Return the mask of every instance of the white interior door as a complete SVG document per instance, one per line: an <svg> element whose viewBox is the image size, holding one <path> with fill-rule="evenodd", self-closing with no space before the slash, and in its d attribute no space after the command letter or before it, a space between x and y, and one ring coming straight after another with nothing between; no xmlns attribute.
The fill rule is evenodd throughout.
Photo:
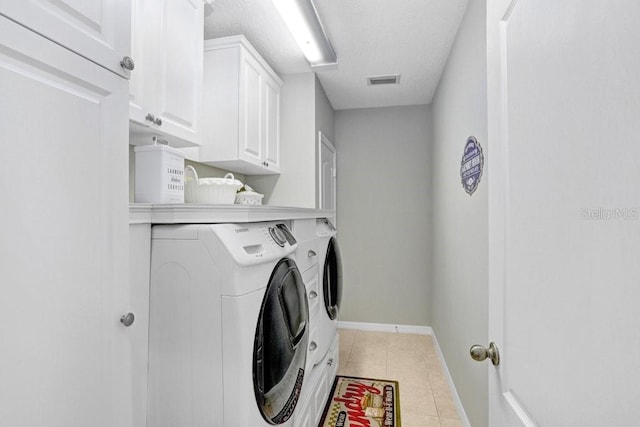
<svg viewBox="0 0 640 427"><path fill-rule="evenodd" d="M490 426L637 426L640 418L640 190L637 188L640 168L640 40L636 17L640 16L640 3L635 1L515 0L493 21L489 9L489 25L500 25L500 67L489 68L490 92L497 96L489 128L501 130L493 136L490 158L490 338L498 344L502 363L496 368L490 365ZM491 73L499 73L500 89L491 92Z"/></svg>
<svg viewBox="0 0 640 427"><path fill-rule="evenodd" d="M318 178L319 188L319 209L336 210L336 149L329 139L321 132L319 132L319 174Z"/></svg>

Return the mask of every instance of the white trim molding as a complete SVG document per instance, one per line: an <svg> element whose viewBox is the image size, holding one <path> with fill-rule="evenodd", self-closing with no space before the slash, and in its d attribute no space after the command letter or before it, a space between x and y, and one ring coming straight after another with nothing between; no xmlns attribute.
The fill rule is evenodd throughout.
<svg viewBox="0 0 640 427"><path fill-rule="evenodd" d="M402 325L384 324L374 323L352 322L338 321L338 328L381 332L400 333L404 333L426 335L433 335L433 331L431 327L425 326Z"/></svg>
<svg viewBox="0 0 640 427"><path fill-rule="evenodd" d="M432 336L437 354L443 367L444 373L451 391L454 402L462 423L464 427L469 427L471 426L451 376L436 336L432 328L428 326L400 325L373 323L338 321L338 328L368 331L395 333L401 333L427 335Z"/></svg>

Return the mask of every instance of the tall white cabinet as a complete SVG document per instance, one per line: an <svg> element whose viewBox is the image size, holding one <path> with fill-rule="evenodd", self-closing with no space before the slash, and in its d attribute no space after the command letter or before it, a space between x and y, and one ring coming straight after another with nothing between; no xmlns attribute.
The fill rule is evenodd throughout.
<svg viewBox="0 0 640 427"><path fill-rule="evenodd" d="M203 0L132 0L132 31L131 50L136 62L135 72L131 74L130 98L131 142L137 144L149 144L153 135L167 139L171 146L184 147L196 146L200 144L199 122L202 101L203 35L203 17L204 5Z"/></svg>
<svg viewBox="0 0 640 427"><path fill-rule="evenodd" d="M13 427L132 426L130 328L121 323L121 317L136 308L131 306L128 288L128 110L127 106L128 80L116 74L111 59L128 55L128 43L107 46L90 39L89 33L75 31L79 20L98 33L100 28L109 29L109 40L129 37L129 16L114 14L124 2L90 1L42 2L0 1L0 13L20 21L24 27L0 15L0 142L3 160L0 175L0 277L3 293L0 304L0 425ZM79 14L95 17L100 27L78 18ZM60 18L62 12L75 19ZM69 49L60 46L72 40ZM60 5L61 14L51 11ZM25 12L16 18L15 11Z"/></svg>

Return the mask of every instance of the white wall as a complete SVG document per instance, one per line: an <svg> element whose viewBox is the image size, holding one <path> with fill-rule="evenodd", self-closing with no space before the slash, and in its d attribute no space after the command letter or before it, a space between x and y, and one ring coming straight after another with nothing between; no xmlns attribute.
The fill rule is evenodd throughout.
<svg viewBox="0 0 640 427"><path fill-rule="evenodd" d="M319 129L330 135L334 134L333 109L315 73L286 74L283 78L284 84L281 94L281 174L268 176L247 176L247 182L259 192L266 194L263 203L271 205L311 208L317 207L317 137Z"/></svg>
<svg viewBox="0 0 640 427"><path fill-rule="evenodd" d="M465 141L470 136L476 136L486 153L491 147L487 137L486 46L486 0L470 0L469 4L433 102L433 235L433 263L431 311L432 325L470 422L475 427L488 426L487 385L487 364L475 362L469 357L469 347L474 344L488 345L488 210L487 175L490 165L485 162L484 175L476 192L470 197L461 186L459 170Z"/></svg>
<svg viewBox="0 0 640 427"><path fill-rule="evenodd" d="M316 75L315 82L315 96L316 118L316 139L319 131L321 131L335 144L334 138L335 134L334 116L335 112L319 80Z"/></svg>
<svg viewBox="0 0 640 427"><path fill-rule="evenodd" d="M315 107L316 111L315 130L316 145L315 158L315 165L319 164L319 152L318 148L319 140L319 132L326 136L333 144L335 147L335 126L334 124L335 112L319 80L316 75L315 82ZM320 176L316 165L315 183L316 189L318 189ZM320 192L316 191L316 202L315 207L320 207Z"/></svg>
<svg viewBox="0 0 640 427"><path fill-rule="evenodd" d="M411 106L337 111L335 117L335 138L337 142L337 220L339 227L338 238L342 254L344 279L343 302L340 319L346 321L417 325L429 325L429 265L431 246L431 192L430 173L431 127L429 106Z"/></svg>

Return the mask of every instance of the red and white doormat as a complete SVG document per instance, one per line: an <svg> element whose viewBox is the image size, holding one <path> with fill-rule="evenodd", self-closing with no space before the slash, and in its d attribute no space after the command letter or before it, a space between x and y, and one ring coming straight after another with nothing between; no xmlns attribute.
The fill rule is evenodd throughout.
<svg viewBox="0 0 640 427"><path fill-rule="evenodd" d="M333 388L325 407L319 427L401 427L399 401L399 386L397 381L341 376L337 376L334 382Z"/></svg>

